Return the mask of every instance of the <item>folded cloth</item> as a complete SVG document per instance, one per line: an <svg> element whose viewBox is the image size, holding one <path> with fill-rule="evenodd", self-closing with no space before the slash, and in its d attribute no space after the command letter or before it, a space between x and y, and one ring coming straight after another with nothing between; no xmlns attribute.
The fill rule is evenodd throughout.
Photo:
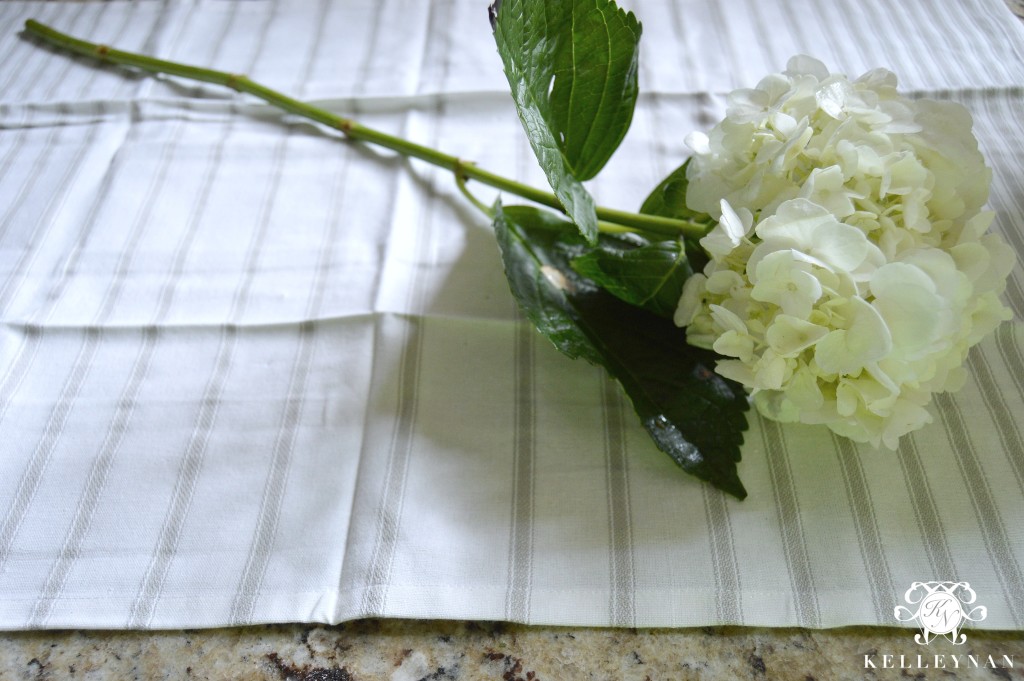
<svg viewBox="0 0 1024 681"><path fill-rule="evenodd" d="M25 18L126 49L236 72L382 129L453 153L500 173L544 186L511 105L482 2L397 0L210 2L0 3L0 419L0 628L171 628L288 621L333 622L364 616L495 619L567 625L684 626L723 624L820 627L898 623L892 612L913 582L969 582L988 617L973 626L1024 629L1024 350L1021 324L1009 321L970 355L966 388L934 401L934 424L905 438L896 454L856 445L821 428L781 425L752 416L739 468L750 495L741 503L685 475L651 444L619 390L599 369L559 356L515 310L487 222L461 197L448 174L359 145L231 91L74 59L16 34ZM999 233L1024 254L1024 123L1024 29L1001 1L638 0L626 3L644 23L638 108L624 146L591 187L603 205L630 208L686 157L686 133L707 129L724 114L724 94L782 68L791 55L804 52L851 76L881 66L899 73L903 91L966 103L994 175L991 200ZM1004 296L1019 318L1024 307L1021 272L1016 270Z"/></svg>

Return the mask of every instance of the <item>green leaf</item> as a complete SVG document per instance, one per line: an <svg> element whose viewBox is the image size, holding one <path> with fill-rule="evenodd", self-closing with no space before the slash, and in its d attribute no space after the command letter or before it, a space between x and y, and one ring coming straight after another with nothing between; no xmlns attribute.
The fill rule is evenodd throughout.
<svg viewBox="0 0 1024 681"><path fill-rule="evenodd" d="M570 284L564 273L564 259L555 252L559 237L573 239L572 224L551 212L528 206L510 206L504 209L499 202L495 207L494 226L511 291L530 322L564 354L574 359L581 357L594 364L602 364L601 358L587 338L580 334L567 295ZM562 230L553 229L556 223L561 222ZM527 228L531 237L525 237Z"/></svg>
<svg viewBox="0 0 1024 681"><path fill-rule="evenodd" d="M629 247L615 245L602 242L571 261L572 268L582 276L591 280L612 294L630 304L642 307L660 316L671 319L674 315L685 281L692 273L683 244L677 240L652 243Z"/></svg>
<svg viewBox="0 0 1024 681"><path fill-rule="evenodd" d="M581 183L599 173L625 136L631 122L637 96L638 46L641 28L634 15L618 8L611 0L502 0L494 21L495 38L516 107L531 146L556 196L589 243L597 242L597 219L593 200Z"/></svg>
<svg viewBox="0 0 1024 681"><path fill-rule="evenodd" d="M507 211L496 205L494 226L512 294L535 326L565 354L602 366L621 384L654 443L686 471L741 499L747 496L737 472L748 404L744 388L714 373L715 354L687 345L684 332L669 320L621 300L578 275L569 265L569 259L580 252L581 241L570 232L552 231L550 220L541 209L519 207Z"/></svg>
<svg viewBox="0 0 1024 681"><path fill-rule="evenodd" d="M641 206L640 213L644 214L705 223L709 231L714 224L714 220L708 214L695 212L687 207L686 196L688 186L687 169L691 159L687 159L683 164L671 173L650 193ZM684 239L685 249L690 265L694 271L701 271L707 262L707 255L696 238Z"/></svg>
<svg viewBox="0 0 1024 681"><path fill-rule="evenodd" d="M686 195L688 184L686 173L691 159L687 159L682 165L667 176L651 193L644 201L640 210L641 214L646 214L679 219L691 219L699 215L695 212L689 209L686 204Z"/></svg>

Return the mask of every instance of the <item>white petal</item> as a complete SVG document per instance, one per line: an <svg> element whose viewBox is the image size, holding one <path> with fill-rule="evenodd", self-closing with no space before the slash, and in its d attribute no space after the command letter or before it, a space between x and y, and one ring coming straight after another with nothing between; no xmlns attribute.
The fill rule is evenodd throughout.
<svg viewBox="0 0 1024 681"><path fill-rule="evenodd" d="M742 334L747 334L748 332L746 325L736 314L722 306L713 304L709 306L712 317L718 325L725 331L732 330Z"/></svg>
<svg viewBox="0 0 1024 681"><path fill-rule="evenodd" d="M876 298L872 305L885 321L892 335L893 344L898 356L906 358L916 358L918 354L929 349L942 335L944 314L949 312L940 297L920 286L905 285L889 291L884 297Z"/></svg>
<svg viewBox="0 0 1024 681"><path fill-rule="evenodd" d="M795 372L788 385L785 392L790 401L803 410L808 411L820 409L825 401L816 375L809 369L804 367Z"/></svg>
<svg viewBox="0 0 1024 681"><path fill-rule="evenodd" d="M724 377L735 381L743 385L748 388L753 388L754 384L754 376L749 366L738 360L721 360L716 363L716 373Z"/></svg>
<svg viewBox="0 0 1024 681"><path fill-rule="evenodd" d="M757 365L754 382L755 389L760 390L780 390L784 381L787 367L786 359L781 357L770 350L765 351Z"/></svg>
<svg viewBox="0 0 1024 681"><path fill-rule="evenodd" d="M744 88L735 90L729 93L727 99L727 118L739 122L749 122L761 119L770 102L768 93L761 90Z"/></svg>
<svg viewBox="0 0 1024 681"><path fill-rule="evenodd" d="M815 345L815 361L824 373L844 375L855 374L867 365L876 362L892 350L892 337L883 319L873 307L862 299L857 297L849 299L843 311L848 316L848 328L833 330Z"/></svg>
<svg viewBox="0 0 1024 681"><path fill-rule="evenodd" d="M723 199L720 202L721 216L718 223L707 235L700 239L700 244L713 259L722 259L729 255L742 241L751 228L753 218L749 210L740 207L739 211L734 210L727 200Z"/></svg>
<svg viewBox="0 0 1024 681"><path fill-rule="evenodd" d="M822 61L804 54L800 54L793 57L788 60L786 70L787 75L812 75L820 81L827 79L830 74L828 69Z"/></svg>
<svg viewBox="0 0 1024 681"><path fill-rule="evenodd" d="M994 211L982 211L969 220L967 222L960 235L959 240L960 243L979 240L993 222L995 215Z"/></svg>
<svg viewBox="0 0 1024 681"><path fill-rule="evenodd" d="M870 284L871 291L874 296L879 297L890 295L898 295L900 290L908 286L920 287L930 291L935 291L935 285L932 279L919 267L903 262L893 262L880 267L872 276Z"/></svg>
<svg viewBox="0 0 1024 681"><path fill-rule="evenodd" d="M812 236L816 229L824 222L834 222L835 218L823 207L803 198L799 198L782 202L773 215L761 221L755 229L755 233L764 240L775 239L785 239L797 244L797 248L810 245Z"/></svg>
<svg viewBox="0 0 1024 681"><path fill-rule="evenodd" d="M684 139L684 143L695 153L701 155L706 155L711 153L710 140L706 134L698 131L695 131L688 134Z"/></svg>
<svg viewBox="0 0 1024 681"><path fill-rule="evenodd" d="M737 246L740 243L741 239L747 235L752 225L752 215L748 209L742 207L737 211L723 198L720 203L722 214L720 224Z"/></svg>
<svg viewBox="0 0 1024 681"><path fill-rule="evenodd" d="M884 320L875 308L861 298L855 297L849 300L853 309L852 323L848 329L847 343L850 351L866 365L877 361L887 355L892 348L892 340L890 332Z"/></svg>
<svg viewBox="0 0 1024 681"><path fill-rule="evenodd" d="M1016 252L996 233L984 235L979 242L990 252L992 265L987 276L975 282L975 291L992 291L998 294L1005 289L1007 277L1017 264Z"/></svg>
<svg viewBox="0 0 1024 681"><path fill-rule="evenodd" d="M689 325L693 320L701 306L701 300L707 276L697 273L688 278L684 284L682 293L673 318L675 325L681 327Z"/></svg>
<svg viewBox="0 0 1024 681"><path fill-rule="evenodd" d="M753 340L749 335L743 334L733 330L728 330L716 339L713 345L714 351L723 356L734 357L744 362L750 362L752 358L754 344Z"/></svg>
<svg viewBox="0 0 1024 681"><path fill-rule="evenodd" d="M842 219L854 213L855 207L851 198L852 193L845 188L843 170L837 165L833 165L826 168L816 168L811 171L800 192L800 197L805 198L825 208L836 217Z"/></svg>
<svg viewBox="0 0 1024 681"><path fill-rule="evenodd" d="M979 243L968 243L959 244L950 249L950 255L954 258L958 270L964 273L973 282L982 277L989 268L991 260L990 251Z"/></svg>
<svg viewBox="0 0 1024 681"><path fill-rule="evenodd" d="M790 391L782 391L766 390L757 392L753 397L754 403L760 413L771 420L786 423L793 423L803 421L803 415L798 405L789 399Z"/></svg>
<svg viewBox="0 0 1024 681"><path fill-rule="evenodd" d="M779 314L774 320L772 324L767 330L765 338L771 348L781 356L788 357L793 357L814 344L828 334L828 329L824 327L787 314Z"/></svg>
<svg viewBox="0 0 1024 681"><path fill-rule="evenodd" d="M898 447L899 438L908 433L919 428L932 421L932 416L926 409L907 400L900 399L897 403L894 413L886 420L884 430L882 434L882 441L887 448L895 451Z"/></svg>
<svg viewBox="0 0 1024 681"><path fill-rule="evenodd" d="M714 272L707 277L706 290L712 294L725 295L731 295L738 290L746 286L746 282L741 274L733 270L726 269L722 269Z"/></svg>
<svg viewBox="0 0 1024 681"><path fill-rule="evenodd" d="M849 272L857 269L868 255L869 243L865 235L858 228L838 222L833 222L829 224L823 224L815 232L812 238L812 246L810 250L810 254L829 264L832 269Z"/></svg>
<svg viewBox="0 0 1024 681"><path fill-rule="evenodd" d="M929 189L926 185L930 173L911 152L891 155L887 161L879 192L881 197L891 194L904 195L915 189Z"/></svg>
<svg viewBox="0 0 1024 681"><path fill-rule="evenodd" d="M805 318L810 314L814 303L822 296L822 286L817 278L806 270L809 266L797 258L798 252L790 250L781 250L767 255L756 264L756 284L751 291L751 299L771 303L780 306L785 314Z"/></svg>
<svg viewBox="0 0 1024 681"><path fill-rule="evenodd" d="M832 118L839 119L844 118L848 100L854 92L848 81L835 79L827 83L816 92L816 101L819 108Z"/></svg>

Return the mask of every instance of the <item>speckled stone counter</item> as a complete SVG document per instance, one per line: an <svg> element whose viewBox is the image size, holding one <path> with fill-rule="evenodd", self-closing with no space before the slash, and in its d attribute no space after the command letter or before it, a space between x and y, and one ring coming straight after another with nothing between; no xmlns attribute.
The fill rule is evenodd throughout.
<svg viewBox="0 0 1024 681"><path fill-rule="evenodd" d="M925 647L914 642L912 630L865 628L818 631L793 629L711 628L675 630L641 630L532 627L495 623L365 620L337 626L291 625L169 632L11 632L0 634L0 678L4 681L47 679L129 680L134 679L249 679L273 681L405 681L494 679L503 681L602 680L670 681L694 679L777 679L805 681L832 679L1024 679L1024 633L969 631L966 644L954 646L942 638Z"/></svg>

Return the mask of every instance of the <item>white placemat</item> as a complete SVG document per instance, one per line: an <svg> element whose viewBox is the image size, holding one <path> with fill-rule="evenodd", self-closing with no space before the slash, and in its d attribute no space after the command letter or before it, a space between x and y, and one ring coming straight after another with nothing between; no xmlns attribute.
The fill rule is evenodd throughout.
<svg viewBox="0 0 1024 681"><path fill-rule="evenodd" d="M893 609L913 581L968 581L988 609L986 627L1024 629L1024 326L1009 322L971 355L967 387L934 403L935 422L891 453L853 445L820 428L780 426L752 416L739 470L751 496L740 503L686 476L650 443L614 384L595 368L563 358L522 320L508 292L490 229L442 172L353 144L229 91L72 60L17 35L25 17L123 48L237 72L388 131L442 148L498 172L543 185L517 121L490 35L485 1L354 0L347 2L181 2L0 3L0 442L0 628L78 627L163 628L282 621L334 622L364 616L504 619L537 623L638 626L895 624ZM995 172L991 203L997 229L1024 255L1024 29L1002 1L637 0L626 3L644 22L640 100L632 129L617 156L591 187L603 204L629 209L686 156L685 134L711 126L724 112L724 92L752 84L799 52L853 75L881 65L896 71L905 92L962 101L973 111L980 143ZM1024 293L1018 267L1005 297L1020 319Z"/></svg>

